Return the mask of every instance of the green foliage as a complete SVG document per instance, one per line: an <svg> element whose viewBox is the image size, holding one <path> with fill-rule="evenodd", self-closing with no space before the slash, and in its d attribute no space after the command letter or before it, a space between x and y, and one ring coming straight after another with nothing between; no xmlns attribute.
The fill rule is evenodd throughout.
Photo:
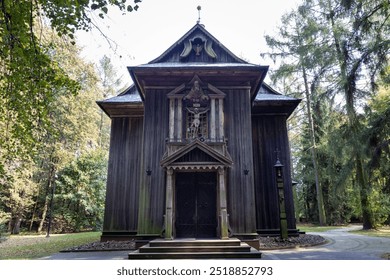
<svg viewBox="0 0 390 280"><path fill-rule="evenodd" d="M74 32L81 29L88 30L93 26L91 10L99 11L101 16L108 11L108 7L117 7L123 12L137 10L141 1L137 0L131 1L81 0L62 1L50 0L39 0L35 1L25 0L2 0L0 7L0 43L1 47L0 58L0 179L7 180L4 163L15 158L19 160L29 159L37 150L36 144L44 138L50 129L50 115L49 111L57 97L72 94L77 94L81 88L78 80L69 76L54 57L58 50L51 43L42 39L44 35L45 23L50 22L50 26L60 35L67 35L74 45Z"/></svg>
<svg viewBox="0 0 390 280"><path fill-rule="evenodd" d="M90 30L92 26L91 11L96 11L99 17L104 18L108 11L109 7L117 7L123 13L137 11L139 7L140 0L129 1L125 0L75 0L67 1L45 0L39 0L38 3L42 6L41 11L50 21L52 27L61 35L66 35L73 39L76 30Z"/></svg>
<svg viewBox="0 0 390 280"><path fill-rule="evenodd" d="M127 8L126 1L52 1L2 0L0 7L0 43L2 47L0 54L0 213L7 213L3 227L10 228L13 233L18 233L22 230L43 230L50 214L49 203L57 174L76 168L77 172L68 174L76 176L73 180L75 187L82 188L85 192L77 193L80 205L84 208L84 216L80 216L76 226L76 230L87 227L99 228L103 206L102 199L104 192L105 177L100 172L107 159L98 147L108 147L109 124L107 120L100 121L101 112L94 101L104 98L104 91L93 65L83 62L78 55L80 50L74 45L73 36L76 29L90 29L90 6L95 3L100 5L96 10L105 12L110 5L117 6L123 11ZM64 230L75 231L74 214L64 210L64 217L53 215L53 225ZM87 174L88 164L98 170L96 174ZM66 198L60 198L58 207L67 202ZM136 10L138 1L134 1L135 5L130 5ZM60 206L54 211L62 211ZM47 25L48 21L55 32Z"/></svg>
<svg viewBox="0 0 390 280"><path fill-rule="evenodd" d="M5 236L7 232L7 226L6 224L9 220L9 214L6 213L1 210L0 211L0 242L2 242L5 237Z"/></svg>
<svg viewBox="0 0 390 280"><path fill-rule="evenodd" d="M305 103L301 105L307 114L296 114L294 121L301 131L293 131L293 148L295 178L300 180L297 191L299 216L314 222L320 220L321 198L322 193L327 222L331 224L338 224L346 222L353 218L363 220L366 229L389 220L388 200L389 196L389 125L390 121L388 109L390 104L385 98L379 102L367 102L372 98L378 96L378 81L383 77L382 84L388 83L387 56L390 46L390 23L388 19L389 9L388 0L361 1L305 0L296 10L283 16L282 25L276 36L267 36L266 40L271 49L270 53L265 54L274 59L282 58L280 67L273 73L273 79L286 85L284 92L300 97L304 97Z"/></svg>
<svg viewBox="0 0 390 280"><path fill-rule="evenodd" d="M59 179L56 181L57 187L55 198L55 210L54 215L57 219L56 224L56 229L61 232L73 231L77 232L86 229L101 230L103 220L103 216L105 193L105 187L107 164L106 153L98 150L82 156L71 162L59 171Z"/></svg>
<svg viewBox="0 0 390 280"><path fill-rule="evenodd" d="M367 144L366 153L369 160L367 163L368 175L371 186L370 201L373 214L373 220L376 225L380 225L385 223L390 224L390 182L388 174L390 174L390 87L381 85L379 88L378 94L370 101L370 106L367 113L369 117L367 126L362 133L362 137L367 140Z"/></svg>

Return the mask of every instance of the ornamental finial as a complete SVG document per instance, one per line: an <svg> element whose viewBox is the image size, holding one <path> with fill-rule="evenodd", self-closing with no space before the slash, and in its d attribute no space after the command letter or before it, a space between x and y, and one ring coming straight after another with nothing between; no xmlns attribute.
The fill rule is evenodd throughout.
<svg viewBox="0 0 390 280"><path fill-rule="evenodd" d="M198 17L197 24L200 24L201 17L200 16L201 10L201 6L199 6L201 5L197 6L198 13Z"/></svg>

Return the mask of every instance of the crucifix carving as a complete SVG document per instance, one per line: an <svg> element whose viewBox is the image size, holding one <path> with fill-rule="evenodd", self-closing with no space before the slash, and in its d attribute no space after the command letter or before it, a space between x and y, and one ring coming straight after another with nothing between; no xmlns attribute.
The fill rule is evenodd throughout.
<svg viewBox="0 0 390 280"><path fill-rule="evenodd" d="M206 114L209 110L209 108L191 108L187 107L186 110L190 113L192 114L192 120L189 129L190 136L192 136L192 138L195 138L199 136L200 132L200 128L202 121L201 123L201 118L200 118L202 114ZM205 135L200 135L201 137Z"/></svg>

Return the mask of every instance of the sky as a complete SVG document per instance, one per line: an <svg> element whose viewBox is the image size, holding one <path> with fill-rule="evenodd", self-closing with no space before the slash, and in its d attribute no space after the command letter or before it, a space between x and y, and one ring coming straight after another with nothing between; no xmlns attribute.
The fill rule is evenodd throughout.
<svg viewBox="0 0 390 280"><path fill-rule="evenodd" d="M102 21L96 14L95 18L101 32L96 28L89 32L79 32L77 37L79 45L83 47L82 56L96 64L104 54L109 57L123 80L128 84L132 83L125 67L147 63L160 55L195 25L198 19L198 12L197 7L201 5L200 21L210 33L235 54L251 63L272 66L272 61L266 60L260 57L260 53L267 50L264 36L274 34L277 26L280 26L280 19L282 15L296 7L300 0L241 0L237 1L229 0L143 0L139 5L138 11L122 15L116 7L109 8L108 16ZM109 38L107 39L102 36L101 31Z"/></svg>

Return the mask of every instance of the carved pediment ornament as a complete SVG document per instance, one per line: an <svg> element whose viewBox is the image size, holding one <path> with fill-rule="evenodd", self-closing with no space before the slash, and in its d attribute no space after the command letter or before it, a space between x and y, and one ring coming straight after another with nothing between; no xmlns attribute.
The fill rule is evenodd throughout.
<svg viewBox="0 0 390 280"><path fill-rule="evenodd" d="M190 100L194 102L200 102L209 100L209 98L204 92L200 85L199 81L197 80L195 80L193 85L191 89L187 95L185 95L183 99L186 100Z"/></svg>
<svg viewBox="0 0 390 280"><path fill-rule="evenodd" d="M192 50L193 51L195 52L196 56L199 56L203 50L205 51L207 55L213 59L217 59L217 56L213 49L212 45L212 41L205 39L207 38L201 38L204 36L197 36L192 39L190 39L184 42L184 48L181 54L180 53L180 58L183 59L189 56Z"/></svg>

